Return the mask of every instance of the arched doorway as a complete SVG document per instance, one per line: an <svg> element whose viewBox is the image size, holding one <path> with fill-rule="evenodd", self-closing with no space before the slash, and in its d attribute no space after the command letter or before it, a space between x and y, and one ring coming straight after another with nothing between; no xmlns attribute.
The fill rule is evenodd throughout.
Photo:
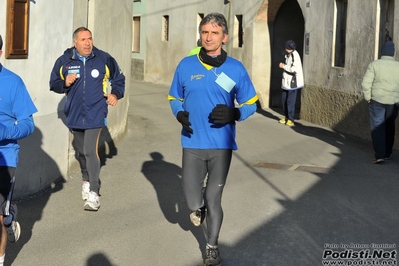
<svg viewBox="0 0 399 266"><path fill-rule="evenodd" d="M302 11L297 1L298 0L285 0L282 4L277 13L273 23L269 24L271 35L271 72L270 95L270 108L275 109L282 109L281 96L281 81L282 71L278 66L280 62L284 62L284 56L285 52L284 45L286 41L290 39L294 40L297 45L297 50L302 60L303 56L304 30L304 19ZM300 91L297 97L296 109L299 114L300 106Z"/></svg>

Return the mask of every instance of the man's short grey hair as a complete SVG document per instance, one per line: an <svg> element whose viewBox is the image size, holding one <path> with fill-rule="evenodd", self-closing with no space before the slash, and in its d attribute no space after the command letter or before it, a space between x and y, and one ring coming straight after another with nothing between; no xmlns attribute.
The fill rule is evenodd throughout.
<svg viewBox="0 0 399 266"><path fill-rule="evenodd" d="M223 14L217 13L210 13L203 18L199 25L199 28L198 28L200 35L201 33L201 27L205 24L209 23L218 25L218 26L222 27L223 32L224 34L228 34L228 29L227 22Z"/></svg>
<svg viewBox="0 0 399 266"><path fill-rule="evenodd" d="M3 44L2 36L0 34L0 50L2 50Z"/></svg>
<svg viewBox="0 0 399 266"><path fill-rule="evenodd" d="M87 31L91 33L89 34L92 34L90 30L88 28L84 27L80 27L76 29L73 33L73 41L76 41L77 36L79 32L83 31Z"/></svg>

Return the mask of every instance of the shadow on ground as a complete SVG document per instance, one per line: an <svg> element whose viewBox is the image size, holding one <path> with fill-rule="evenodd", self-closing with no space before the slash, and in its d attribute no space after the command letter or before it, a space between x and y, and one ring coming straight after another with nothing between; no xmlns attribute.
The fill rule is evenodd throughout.
<svg viewBox="0 0 399 266"><path fill-rule="evenodd" d="M166 220L172 224L177 224L185 231L190 231L197 240L199 249L204 257L203 248L205 246L206 242L204 235L200 227L194 227L190 222L188 218L190 213L184 198L181 182L181 167L165 161L162 154L158 152L152 152L150 155L152 159L143 163L141 172L153 186L157 194L158 202Z"/></svg>
<svg viewBox="0 0 399 266"><path fill-rule="evenodd" d="M304 135L308 138L316 138L338 148L340 152L334 155L340 158L334 166L334 170L327 174L316 174L319 178L318 182L294 201L288 198L277 200L284 210L280 215L256 229L234 246L220 245L223 252L223 265L267 265L273 266L322 265L322 256L327 244L349 244L353 243L369 245L373 243L384 244L399 244L399 232L398 228L399 214L397 208L399 201L398 185L399 181L399 169L398 158L381 165L371 164L372 154L371 146L369 142L318 127L308 126L296 121L296 126L291 128L297 133ZM268 183L268 176L255 168L250 169L261 179ZM245 159L236 154L234 155L245 164L250 165ZM266 117L274 119L274 114L263 111ZM344 251L338 248L333 251ZM352 249L357 252L362 249ZM392 251L392 248L384 250Z"/></svg>

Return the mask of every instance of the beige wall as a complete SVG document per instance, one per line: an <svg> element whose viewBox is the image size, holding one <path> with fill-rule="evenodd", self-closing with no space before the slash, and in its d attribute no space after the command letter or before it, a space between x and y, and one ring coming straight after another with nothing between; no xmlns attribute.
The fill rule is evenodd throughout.
<svg viewBox="0 0 399 266"><path fill-rule="evenodd" d="M242 61L250 75L260 97L266 105L268 101L268 95L267 91L269 87L270 66L269 35L265 13L259 17L259 11L264 0L252 0L236 2L236 1L225 5L223 1L214 1L212 5L206 4L189 4L184 0L158 2L158 5L147 5L145 20L146 47L144 80L151 82L163 84L170 84L176 67L180 60L189 53L190 50L196 46L198 29L197 20L197 14L202 13L206 15L212 12L216 12L224 14L228 22L229 30L229 39L224 48L230 56ZM243 15L244 44L243 48L237 48L233 47L234 29L234 21L236 15ZM164 15L169 15L169 41L162 41L162 19ZM254 49L258 49L254 55Z"/></svg>
<svg viewBox="0 0 399 266"><path fill-rule="evenodd" d="M31 96L39 111L34 116L36 130L32 135L20 141L21 146L20 161L17 172L17 179L14 196L19 197L31 194L47 187L57 179L67 180L70 166L74 160L71 156L69 132L62 120L63 116L62 112L64 96L49 91L49 79L51 70L56 59L63 53L65 49L72 46L72 33L76 26L86 26L87 10L86 5L89 1L79 0L53 0L51 1L42 1L30 2L29 51L29 58L8 60L1 56L0 62L6 67L20 75L24 81ZM116 58L125 73L130 73L130 62L131 32L131 21L133 0L125 0L109 1L105 0L96 0L94 7L90 11L91 23L96 46L108 52ZM128 103L126 98L116 107L111 109L109 121L111 135L116 139L123 134L126 122ZM0 1L0 33L5 40L6 28L6 1ZM129 84L129 74L125 84ZM127 86L127 96L129 90Z"/></svg>

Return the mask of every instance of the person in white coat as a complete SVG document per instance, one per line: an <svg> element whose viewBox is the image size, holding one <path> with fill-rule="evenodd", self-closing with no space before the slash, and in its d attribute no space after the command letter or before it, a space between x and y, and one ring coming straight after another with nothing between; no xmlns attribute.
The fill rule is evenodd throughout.
<svg viewBox="0 0 399 266"><path fill-rule="evenodd" d="M372 143L374 151L375 158L372 163L377 164L381 164L390 159L393 151L393 146L395 142L395 121L398 115L399 89L399 62L395 60L395 44L391 41L387 41L383 46L381 52L381 58L370 63L363 78L362 87L364 98L367 102L369 107L370 127Z"/></svg>
<svg viewBox="0 0 399 266"><path fill-rule="evenodd" d="M304 81L302 65L300 56L296 50L296 43L292 40L288 40L285 44L285 49L286 53L285 58L285 62L279 63L279 67L283 69L282 79L282 83L281 87L283 91L282 94L282 104L285 117L279 120L279 122L288 126L294 126L294 122L295 106L297 94L298 89L304 88Z"/></svg>

